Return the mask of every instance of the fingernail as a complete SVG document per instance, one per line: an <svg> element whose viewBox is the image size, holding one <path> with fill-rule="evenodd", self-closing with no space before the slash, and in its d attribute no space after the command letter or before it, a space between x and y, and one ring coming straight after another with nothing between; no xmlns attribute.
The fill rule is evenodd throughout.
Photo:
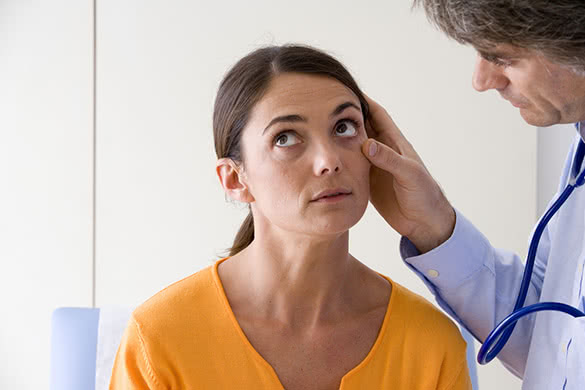
<svg viewBox="0 0 585 390"><path fill-rule="evenodd" d="M377 151L377 146L376 142L371 142L369 146L369 148L368 152L371 157L375 155Z"/></svg>

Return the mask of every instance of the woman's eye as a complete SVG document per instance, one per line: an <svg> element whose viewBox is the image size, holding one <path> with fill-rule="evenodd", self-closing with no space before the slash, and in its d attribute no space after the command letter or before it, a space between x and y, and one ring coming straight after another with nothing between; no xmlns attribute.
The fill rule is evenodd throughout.
<svg viewBox="0 0 585 390"><path fill-rule="evenodd" d="M345 137L353 136L357 134L357 132L358 126L356 122L352 120L347 119L338 123L335 129L336 136L337 135L339 135Z"/></svg>
<svg viewBox="0 0 585 390"><path fill-rule="evenodd" d="M300 142L297 136L291 131L286 131L277 135L274 142L276 146L283 147L288 147L296 144Z"/></svg>

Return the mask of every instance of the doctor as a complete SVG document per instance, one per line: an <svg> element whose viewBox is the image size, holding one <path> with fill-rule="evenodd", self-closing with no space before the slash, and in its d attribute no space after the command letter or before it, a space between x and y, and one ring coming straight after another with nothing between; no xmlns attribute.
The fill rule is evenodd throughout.
<svg viewBox="0 0 585 390"><path fill-rule="evenodd" d="M415 151L382 107L371 101L370 139L364 143L362 151L376 167L372 172L372 203L393 228L403 235L400 248L403 259L423 280L436 297L439 304L482 342L496 325L513 311L525 267L522 259L512 253L494 248L472 223L449 203ZM415 5L423 6L429 19L449 36L462 43L472 45L478 53L472 80L473 87L480 92L495 89L516 108L527 123L542 127L562 123L575 123L577 129L575 141L569 152L560 181L558 197L574 175L583 170L575 156L577 148L585 134L585 0L415 0ZM498 357L510 371L523 379L523 389L585 389L585 317L575 318L563 313L546 311L522 318ZM576 188L545 228L540 240L524 306L547 301L565 303L583 312L585 301L585 186Z"/></svg>

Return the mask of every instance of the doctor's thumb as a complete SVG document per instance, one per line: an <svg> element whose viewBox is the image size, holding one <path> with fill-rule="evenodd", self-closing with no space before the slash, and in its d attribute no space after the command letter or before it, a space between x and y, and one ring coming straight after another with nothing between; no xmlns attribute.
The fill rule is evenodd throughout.
<svg viewBox="0 0 585 390"><path fill-rule="evenodd" d="M373 165L390 173L394 174L400 171L400 167L404 165L403 156L402 156L391 148L371 138L362 144L362 151L363 153Z"/></svg>

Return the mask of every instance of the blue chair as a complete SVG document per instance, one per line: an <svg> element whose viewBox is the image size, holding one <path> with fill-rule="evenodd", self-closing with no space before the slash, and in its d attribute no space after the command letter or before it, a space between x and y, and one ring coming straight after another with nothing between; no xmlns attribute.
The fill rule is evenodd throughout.
<svg viewBox="0 0 585 390"><path fill-rule="evenodd" d="M95 390L96 362L99 317L100 309L94 308L58 308L53 313L52 317L50 390Z"/></svg>
<svg viewBox="0 0 585 390"><path fill-rule="evenodd" d="M100 316L100 308L72 308L59 308L54 311L52 317L50 390L95 390L97 346L98 342L98 327ZM475 352L473 338L468 332L462 329L462 334L467 343L467 359L471 378L474 390L478 390L477 373L475 359Z"/></svg>

